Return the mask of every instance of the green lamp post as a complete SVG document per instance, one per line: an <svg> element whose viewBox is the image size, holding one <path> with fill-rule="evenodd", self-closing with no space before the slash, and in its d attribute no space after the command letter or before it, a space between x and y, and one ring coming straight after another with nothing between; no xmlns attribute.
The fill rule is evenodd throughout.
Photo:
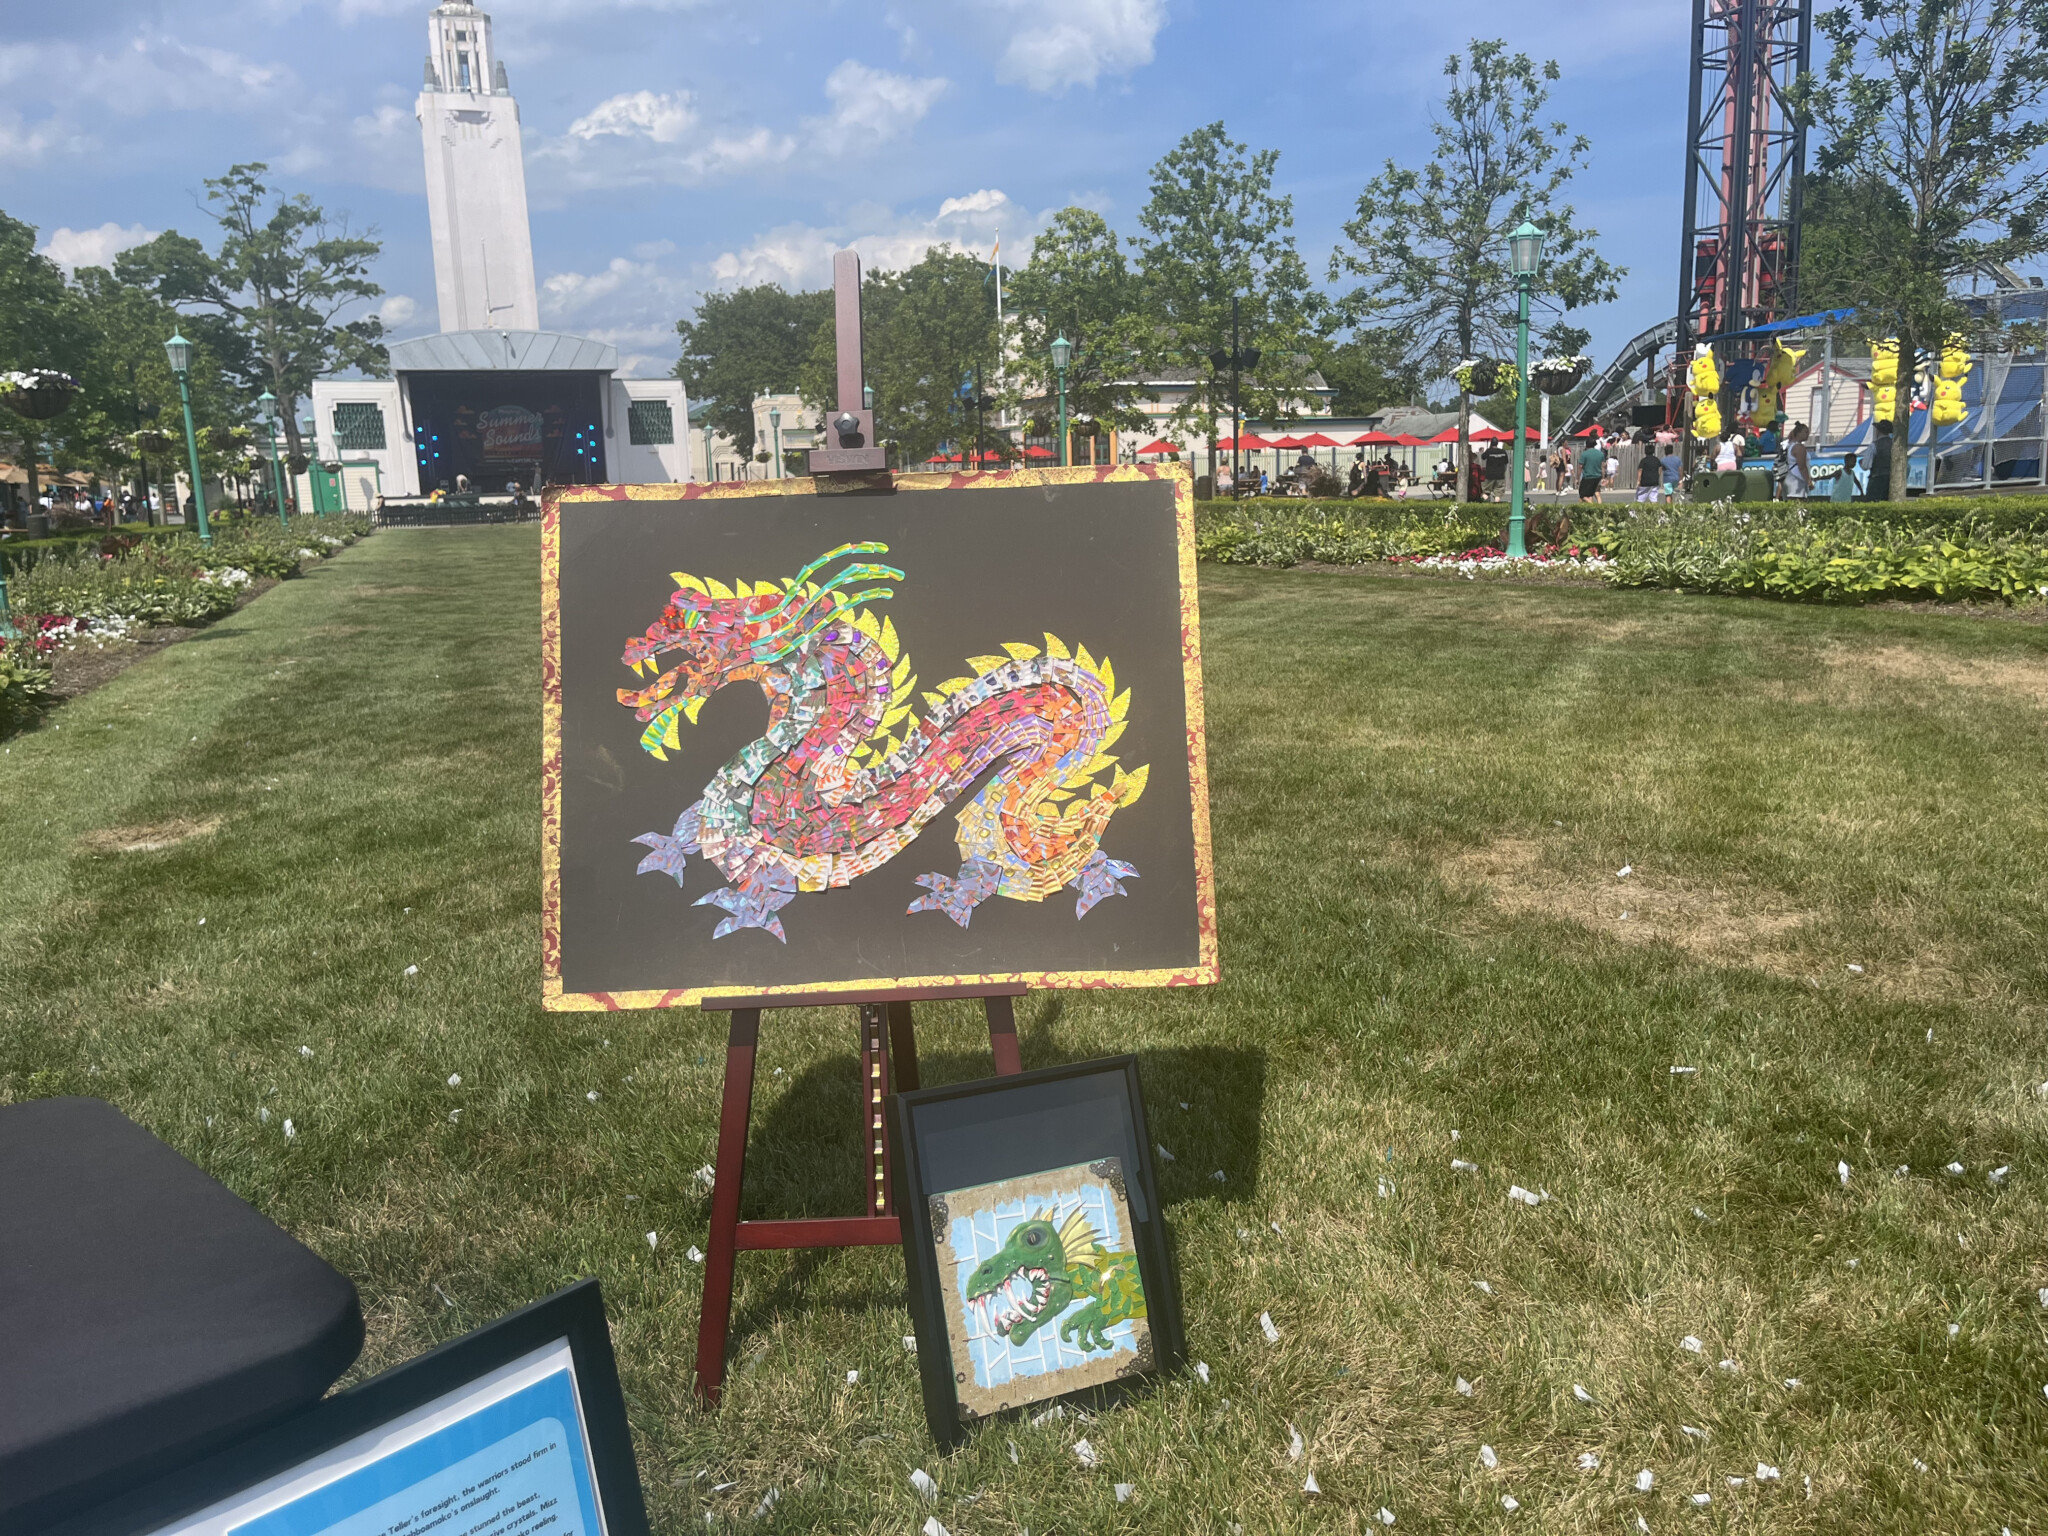
<svg viewBox="0 0 2048 1536"><path fill-rule="evenodd" d="M258 399L259 411L264 422L273 472L273 491L281 527L290 527L284 490L282 467L278 457L276 425L278 419L276 397L267 390Z"/></svg>
<svg viewBox="0 0 2048 1536"><path fill-rule="evenodd" d="M1511 269L1517 281L1518 299L1516 425L1512 470L1511 499L1507 553L1512 558L1527 557L1525 539L1525 459L1527 448L1527 408L1529 381L1529 318L1533 284L1540 267L1545 232L1526 220L1509 237Z"/></svg>
<svg viewBox="0 0 2048 1536"><path fill-rule="evenodd" d="M779 408L771 408L769 414L774 450L774 478L779 479L784 477L784 467L780 439L780 431L781 413Z"/></svg>
<svg viewBox="0 0 2048 1536"><path fill-rule="evenodd" d="M198 536L203 543L210 544L212 538L202 481L190 400L188 377L193 347L182 335L175 333L164 345L169 365L177 380L180 392L192 485L193 502L196 512Z"/></svg>
<svg viewBox="0 0 2048 1536"><path fill-rule="evenodd" d="M1067 370L1072 356L1072 345L1061 332L1051 344L1051 359L1056 371L1058 384L1059 444L1059 464L1065 468L1069 462L1069 453L1066 387Z"/></svg>

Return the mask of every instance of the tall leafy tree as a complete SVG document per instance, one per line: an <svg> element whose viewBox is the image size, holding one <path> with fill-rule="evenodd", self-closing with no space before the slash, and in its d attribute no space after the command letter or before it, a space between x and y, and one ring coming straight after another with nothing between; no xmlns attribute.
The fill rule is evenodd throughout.
<svg viewBox="0 0 2048 1536"><path fill-rule="evenodd" d="M986 266L979 257L941 244L930 249L916 264L899 272L875 271L864 274L862 297L865 367L874 390L877 436L894 447L900 463L919 465L942 445L960 448L971 440L978 421L962 393L979 371L985 389L993 376L997 337L992 285L985 282ZM802 392L808 404L822 412L836 404L834 333L828 323L818 333L803 372Z"/></svg>
<svg viewBox="0 0 2048 1536"><path fill-rule="evenodd" d="M343 313L383 293L367 273L382 247L372 231L358 236L305 195L277 192L261 179L269 169L261 162L235 165L223 176L205 181L208 209L221 230L218 251L208 252L200 241L171 231L117 256L114 274L124 282L143 286L207 327L194 335L218 354L230 378L252 397L267 389L277 397L291 454L302 453L296 409L318 375L353 368L377 377L389 370L382 323L374 314L343 320Z"/></svg>
<svg viewBox="0 0 2048 1536"><path fill-rule="evenodd" d="M790 293L773 283L702 296L693 315L676 323L683 354L675 370L693 403L704 403L709 424L737 445L742 456L750 459L755 449L753 401L757 395L796 390L822 328L829 333L834 304L830 290Z"/></svg>
<svg viewBox="0 0 2048 1536"><path fill-rule="evenodd" d="M1040 416L1051 415L1057 380L1051 361L1051 342L1063 335L1075 349L1066 377L1069 416L1120 429L1140 429L1148 423L1137 402L1153 398L1137 375L1147 332L1139 301L1139 285L1130 268L1118 236L1100 214L1082 207L1061 209L1034 241L1029 262L1011 275L1006 301L1010 349L1005 382L1009 399Z"/></svg>
<svg viewBox="0 0 2048 1536"><path fill-rule="evenodd" d="M1841 249L1831 276L1840 297L1855 305L1865 334L1897 337L1902 404L1922 360L1938 352L1949 333L1971 329L1971 316L1952 291L1956 279L1985 262L2014 262L2048 250L2048 179L2041 160L2048 133L2041 107L2048 92L2048 0L1855 0L1815 19L1830 52L1821 75L1805 83L1803 105L1827 132L1818 167L1862 194L1844 199L1832 229ZM1903 496L1907 481L1910 431L1894 432L1890 484Z"/></svg>
<svg viewBox="0 0 2048 1536"><path fill-rule="evenodd" d="M1137 258L1144 321L1142 361L1155 376L1191 381L1192 387L1172 418L1177 427L1211 437L1217 417L1231 411L1229 371L1211 369L1210 354L1231 347L1233 297L1240 303L1242 346L1262 352L1256 372L1239 383L1245 416L1283 419L1299 410L1311 365L1309 353L1325 322L1325 307L1294 244L1292 199L1273 190L1278 150L1256 151L1231 139L1220 120L1190 133L1152 168L1148 200L1137 217L1143 233L1130 241Z"/></svg>
<svg viewBox="0 0 2048 1536"><path fill-rule="evenodd" d="M1362 280L1342 301L1346 318L1394 327L1408 338L1408 357L1427 377L1444 378L1463 360L1483 353L1512 356L1517 287L1508 260L1508 233L1527 219L1546 231L1543 265L1534 292L1569 309L1612 299L1625 270L1608 264L1596 251L1597 231L1580 227L1563 193L1588 160L1590 141L1544 115L1552 84L1561 77L1555 60L1539 66L1498 40L1473 40L1443 67L1449 83L1441 110L1431 117L1435 152L1421 168L1402 168L1391 161L1363 190L1329 267L1333 282L1348 276ZM1467 496L1471 395L1459 388L1458 498Z"/></svg>
<svg viewBox="0 0 2048 1536"><path fill-rule="evenodd" d="M59 266L36 252L36 228L0 212L0 371L52 368L76 375L83 371L91 343L90 327ZM23 464L29 476L28 504L32 507L39 491L37 453L28 450L32 441L47 445L63 431L56 423L29 424L10 412L0 409L0 439L9 455Z"/></svg>
<svg viewBox="0 0 2048 1536"><path fill-rule="evenodd" d="M1408 338L1397 329L1361 327L1349 336L1319 343L1311 354L1316 369L1335 392L1331 406L1337 416L1367 416L1394 404L1410 402L1420 397L1423 382L1419 368L1412 359Z"/></svg>

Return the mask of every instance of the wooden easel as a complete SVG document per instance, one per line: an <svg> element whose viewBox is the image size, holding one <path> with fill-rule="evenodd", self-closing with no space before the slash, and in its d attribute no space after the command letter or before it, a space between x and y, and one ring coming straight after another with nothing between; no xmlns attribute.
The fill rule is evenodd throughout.
<svg viewBox="0 0 2048 1536"><path fill-rule="evenodd" d="M704 1011L729 1011L730 1025L701 1308L695 1388L707 1404L717 1404L724 1379L735 1262L738 1251L899 1244L902 1232L893 1205L889 1138L884 1127L883 1098L890 1088L892 1056L896 1092L917 1088L919 1081L912 1012L913 1002L972 998L984 1001L996 1074L1009 1075L1022 1071L1013 1003L1026 987L1019 983L880 990L855 1000L841 994L712 997L701 1004ZM765 1009L845 1005L858 1005L861 1040L860 1069L865 1211L859 1216L740 1221L739 1216L760 1020Z"/></svg>
<svg viewBox="0 0 2048 1536"><path fill-rule="evenodd" d="M882 1107L891 1082L891 1057L898 1092L919 1087L911 1005L918 1001L981 999L985 1005L996 1074L1021 1072L1013 1003L1024 984L981 984L946 987L881 989L853 998L844 993L713 997L700 1007L731 1014L700 1319L695 1389L707 1403L716 1404L723 1385L736 1254L742 1251L896 1244L902 1239L890 1181L891 1156ZM760 1018L766 1009L848 1005L859 1007L865 1211L858 1216L741 1222L739 1214ZM810 450L808 466L821 491L888 491L892 484L865 395L861 319L861 276L858 255L851 250L834 253L836 376L839 404L820 434L825 445Z"/></svg>

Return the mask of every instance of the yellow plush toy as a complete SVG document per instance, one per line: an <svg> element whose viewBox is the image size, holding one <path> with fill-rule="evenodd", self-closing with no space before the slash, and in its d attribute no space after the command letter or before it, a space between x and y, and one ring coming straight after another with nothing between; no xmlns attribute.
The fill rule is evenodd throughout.
<svg viewBox="0 0 2048 1536"><path fill-rule="evenodd" d="M1872 380L1876 386L1896 386L1898 372L1898 343L1895 337L1873 342L1871 358Z"/></svg>
<svg viewBox="0 0 2048 1536"><path fill-rule="evenodd" d="M1693 415L1693 431L1695 436L1703 439L1720 435L1722 424L1717 398L1722 384L1716 361L1710 349L1700 346L1689 366L1689 386L1696 400Z"/></svg>
<svg viewBox="0 0 2048 1536"><path fill-rule="evenodd" d="M1961 422L1967 413L1963 397L1963 386L1974 365L1962 336L1952 334L1947 340L1940 357L1938 377L1934 381L1933 420L1938 426Z"/></svg>
<svg viewBox="0 0 2048 1536"><path fill-rule="evenodd" d="M1722 428L1721 413L1717 402L1712 397L1701 397L1696 399L1694 411L1693 432L1695 437L1705 439L1719 436Z"/></svg>
<svg viewBox="0 0 2048 1536"><path fill-rule="evenodd" d="M1883 384L1876 389L1876 402L1873 414L1874 420L1890 421L1895 419L1897 390L1894 384Z"/></svg>
<svg viewBox="0 0 2048 1536"><path fill-rule="evenodd" d="M1760 430L1769 426L1780 417L1779 388L1766 379L1756 386L1756 402L1751 414L1753 422Z"/></svg>

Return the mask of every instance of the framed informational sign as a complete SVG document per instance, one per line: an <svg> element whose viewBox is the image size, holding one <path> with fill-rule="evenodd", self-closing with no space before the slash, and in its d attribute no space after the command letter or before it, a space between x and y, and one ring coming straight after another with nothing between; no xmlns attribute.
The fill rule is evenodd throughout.
<svg viewBox="0 0 2048 1536"><path fill-rule="evenodd" d="M481 1536L643 1536L649 1530L597 1282L577 1285L322 1402L264 1433L61 1526L51 1536Z"/></svg>
<svg viewBox="0 0 2048 1536"><path fill-rule="evenodd" d="M936 1440L950 1448L980 1418L1077 1392L1113 1391L1180 1364L1185 1351L1177 1282L1159 1202L1135 1059L1127 1056L901 1094L890 1099L908 1287L927 1417Z"/></svg>
<svg viewBox="0 0 2048 1536"><path fill-rule="evenodd" d="M1201 984L1217 978L1190 480L1179 465L897 477L892 493L823 495L809 479L727 486L605 486L557 492L544 512L544 997L556 1009L693 1005L712 995L791 995L1004 982L1053 987Z"/></svg>

